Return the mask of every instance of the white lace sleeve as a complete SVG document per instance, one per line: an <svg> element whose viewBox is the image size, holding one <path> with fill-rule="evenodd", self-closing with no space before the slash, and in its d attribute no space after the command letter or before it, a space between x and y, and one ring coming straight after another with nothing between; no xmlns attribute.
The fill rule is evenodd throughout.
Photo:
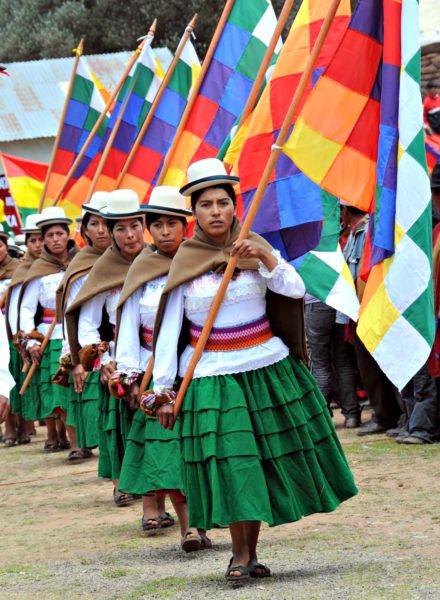
<svg viewBox="0 0 440 600"><path fill-rule="evenodd" d="M39 285L40 281L38 278L30 281L24 292L20 308L19 323L19 328L26 333L28 333L35 329L35 315L37 310L39 298ZM31 340L28 344L28 346L39 344L36 340Z"/></svg>
<svg viewBox="0 0 440 600"><path fill-rule="evenodd" d="M170 388L174 383L176 377L178 365L178 342L182 325L184 312L184 285L170 292L164 313L161 327L157 341L155 352L155 358L153 374L154 386L155 393L161 393L164 388Z"/></svg>
<svg viewBox="0 0 440 600"><path fill-rule="evenodd" d="M0 395L9 399L10 390L16 385L16 383L11 374L8 367L10 358L9 351L9 346L7 336L5 323L3 315L0 310L0 354L2 358L0 365Z"/></svg>
<svg viewBox="0 0 440 600"><path fill-rule="evenodd" d="M140 319L139 302L142 295L142 286L127 299L123 306L118 336L116 354L117 369L120 371L129 372L136 371L141 373L142 371L140 364L140 339L139 335L140 327Z"/></svg>
<svg viewBox="0 0 440 600"><path fill-rule="evenodd" d="M302 298L305 294L305 286L302 279L294 267L285 261L281 256L279 250L273 250L272 253L277 260L277 264L273 270L269 271L263 263L260 263L259 272L261 276L265 279L269 289L274 292L288 297L297 298Z"/></svg>
<svg viewBox="0 0 440 600"><path fill-rule="evenodd" d="M83 347L95 343L100 343L101 341L99 331L98 331L102 321L102 312L106 297L106 292L103 292L92 298L81 306L78 327L78 342Z"/></svg>

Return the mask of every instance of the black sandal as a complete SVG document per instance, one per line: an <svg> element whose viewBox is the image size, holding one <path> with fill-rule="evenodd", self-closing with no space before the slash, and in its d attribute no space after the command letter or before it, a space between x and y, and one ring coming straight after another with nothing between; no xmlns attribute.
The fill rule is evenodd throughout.
<svg viewBox="0 0 440 600"><path fill-rule="evenodd" d="M230 561L227 569L225 575L226 580L230 582L240 582L250 577L249 570L249 565L233 565L233 556ZM235 571L240 573L239 577L230 574Z"/></svg>
<svg viewBox="0 0 440 600"><path fill-rule="evenodd" d="M132 495L117 491L114 487L113 494L113 498L114 502L117 507L123 507L131 505L131 504L133 500Z"/></svg>
<svg viewBox="0 0 440 600"><path fill-rule="evenodd" d="M249 573L250 577L256 578L260 578L271 577L271 572L270 568L269 568L263 564L258 562L253 562L255 563L249 563L248 568L249 566Z"/></svg>
<svg viewBox="0 0 440 600"><path fill-rule="evenodd" d="M157 530L161 528L160 521L160 516L153 517L149 518L145 518L143 515L141 521L142 525L142 529L145 531L153 531Z"/></svg>
<svg viewBox="0 0 440 600"><path fill-rule="evenodd" d="M159 523L161 528L165 528L169 527L174 526L175 522L174 518L167 512L164 512L158 516Z"/></svg>

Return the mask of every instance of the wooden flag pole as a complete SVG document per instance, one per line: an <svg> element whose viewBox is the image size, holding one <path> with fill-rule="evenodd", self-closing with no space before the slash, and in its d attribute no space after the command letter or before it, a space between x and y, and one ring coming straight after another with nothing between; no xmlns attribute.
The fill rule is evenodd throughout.
<svg viewBox="0 0 440 600"><path fill-rule="evenodd" d="M19 391L19 394L22 395L24 394L27 388L39 365L37 363L33 363ZM51 336L55 327L57 323L57 320L55 316L44 338L40 348L41 354L42 355L50 341Z"/></svg>
<svg viewBox="0 0 440 600"><path fill-rule="evenodd" d="M76 55L69 84L58 128L57 135L55 140L49 165L38 209L38 213L42 212L51 174L53 169L55 159L58 149L64 123L68 107L72 93L76 74L80 58L82 56L84 39L82 37L77 48L72 49Z"/></svg>
<svg viewBox="0 0 440 600"><path fill-rule="evenodd" d="M76 158L65 178L63 183L54 200L52 205L56 206L59 202L70 180L80 163L85 153L102 123L129 74L132 68L139 56L146 41L146 38L141 41L126 67L122 76L114 90L110 96L104 109L95 123ZM155 30L157 19L155 19L151 28L150 27L150 32Z"/></svg>
<svg viewBox="0 0 440 600"><path fill-rule="evenodd" d="M199 91L213 56L219 40L230 13L233 7L235 0L227 0L226 4L204 59L201 70L192 90L187 104L181 118L172 143L165 157L164 162L155 186L161 185L164 179L172 159L181 135L185 127L193 107Z"/></svg>
<svg viewBox="0 0 440 600"><path fill-rule="evenodd" d="M241 126L253 109L269 66L277 44L279 40L293 6L295 0L285 0L284 4L275 28L268 47L255 79L246 103L240 116L236 126L237 130Z"/></svg>
<svg viewBox="0 0 440 600"><path fill-rule="evenodd" d="M108 139L100 160L85 199L85 203L89 202L98 182L117 134L124 115L126 110L134 88L138 78L139 72L134 77L130 87L127 91L127 95L121 108L119 114Z"/></svg>
<svg viewBox="0 0 440 600"><path fill-rule="evenodd" d="M269 180L286 139L294 116L304 94L307 83L339 6L341 0L333 0L324 21L289 107L282 126L267 163L243 224L237 241L241 241L247 238L267 187ZM222 279L220 286L215 296L204 326L196 346L191 360L180 387L174 408L174 416L178 415L189 384L192 379L195 369L204 349L237 263L239 257L235 256L230 258Z"/></svg>
<svg viewBox="0 0 440 600"><path fill-rule="evenodd" d="M148 384L151 379L153 371L154 361L154 357L155 356L151 355L141 382L139 392L139 397L145 392Z"/></svg>
<svg viewBox="0 0 440 600"><path fill-rule="evenodd" d="M197 14L195 14L187 27L170 65L158 90L143 124L130 151L123 168L116 182L114 189L118 189L122 181L130 166L136 152L153 118L156 109L176 67L186 43L190 36L195 26L197 18Z"/></svg>

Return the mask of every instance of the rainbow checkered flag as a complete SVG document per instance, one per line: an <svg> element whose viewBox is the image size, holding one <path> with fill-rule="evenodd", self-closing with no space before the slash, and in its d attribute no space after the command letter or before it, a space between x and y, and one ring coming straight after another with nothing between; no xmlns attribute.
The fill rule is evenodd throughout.
<svg viewBox="0 0 440 600"><path fill-rule="evenodd" d="M270 0L235 0L222 32L194 103L188 113L184 113L185 124L182 132L170 148L171 160L162 183L179 187L185 182L187 168L191 163L205 158L216 157L236 120L243 110L276 26L276 17Z"/></svg>
<svg viewBox="0 0 440 600"><path fill-rule="evenodd" d="M155 110L150 123L141 140L138 148L128 169L118 187L123 189L128 188L136 191L142 203L148 202L152 190L162 167L164 158L172 143L179 123L187 103L192 88L200 72L200 62L191 40L187 39L176 66Z"/></svg>
<svg viewBox="0 0 440 600"><path fill-rule="evenodd" d="M392 382L401 389L416 372L424 365L430 353L434 338L434 311L431 269L432 261L432 216L430 184L427 170L424 143L420 76L419 4L417 0L403 0L401 18L401 39L400 90L398 98L398 129L397 170L394 236L395 250L391 257L374 266L367 282L357 331L360 338Z"/></svg>
<svg viewBox="0 0 440 600"><path fill-rule="evenodd" d="M101 174L96 185L96 190L103 190L110 191L114 189L116 181L135 139L150 108L164 75L163 69L151 45L153 37L148 37L138 59L132 68L118 95L104 134L100 141L99 149L85 171L81 162L74 176L81 175L74 184L63 196L63 200L79 206L84 202L107 143L119 116L128 94L130 94L120 125Z"/></svg>
<svg viewBox="0 0 440 600"><path fill-rule="evenodd" d="M105 107L104 96L108 93L90 69L84 56L80 56L67 109L61 132L59 144L54 159L45 197L45 206L51 206L53 201L64 182L65 178L89 134ZM106 117L97 132L86 152L80 166L69 184L70 188L80 174L88 165L98 151L107 126L108 117ZM80 213L80 208L63 201L61 205L69 216L75 218Z"/></svg>
<svg viewBox="0 0 440 600"><path fill-rule="evenodd" d="M426 362L434 337L434 316L431 269L432 247L430 189L426 165L420 87L420 49L417 0L360 0L350 25L333 59L306 101L284 150L305 173L323 188L353 205L371 212L369 237L371 242L369 273L362 301L357 332L363 343L392 382L401 389Z"/></svg>

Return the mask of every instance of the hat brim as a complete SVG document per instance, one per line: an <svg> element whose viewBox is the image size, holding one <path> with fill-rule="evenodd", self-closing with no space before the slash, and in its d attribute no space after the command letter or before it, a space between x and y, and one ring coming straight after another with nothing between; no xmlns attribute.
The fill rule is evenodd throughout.
<svg viewBox="0 0 440 600"><path fill-rule="evenodd" d="M41 233L41 230L37 227L33 228L20 228L20 232L24 234L39 233Z"/></svg>
<svg viewBox="0 0 440 600"><path fill-rule="evenodd" d="M188 217L192 216L192 211L185 209L179 209L167 208L156 205L146 205L142 208L144 213L150 213L167 215L179 217Z"/></svg>
<svg viewBox="0 0 440 600"><path fill-rule="evenodd" d="M85 211L93 214L100 215L100 209L95 208L90 206L87 204L83 204L81 208Z"/></svg>
<svg viewBox="0 0 440 600"><path fill-rule="evenodd" d="M10 238L10 234L7 232L1 231L0 234L0 238L2 237L6 239L6 240Z"/></svg>
<svg viewBox="0 0 440 600"><path fill-rule="evenodd" d="M42 220L38 222L38 229L41 230L44 226L51 225L67 224L68 225L72 224L72 220L67 218L59 218L57 219L52 219Z"/></svg>
<svg viewBox="0 0 440 600"><path fill-rule="evenodd" d="M229 184L233 186L239 184L239 178L235 176L221 175L217 175L215 176L211 176L198 179L185 185L179 190L182 195L186 196L190 196L194 192L205 188L214 187L217 185L225 184Z"/></svg>
<svg viewBox="0 0 440 600"><path fill-rule="evenodd" d="M139 210L127 213L112 213L106 212L105 209L104 209L96 213L103 217L110 220L123 220L135 217L143 216L144 215L144 211L140 209Z"/></svg>

